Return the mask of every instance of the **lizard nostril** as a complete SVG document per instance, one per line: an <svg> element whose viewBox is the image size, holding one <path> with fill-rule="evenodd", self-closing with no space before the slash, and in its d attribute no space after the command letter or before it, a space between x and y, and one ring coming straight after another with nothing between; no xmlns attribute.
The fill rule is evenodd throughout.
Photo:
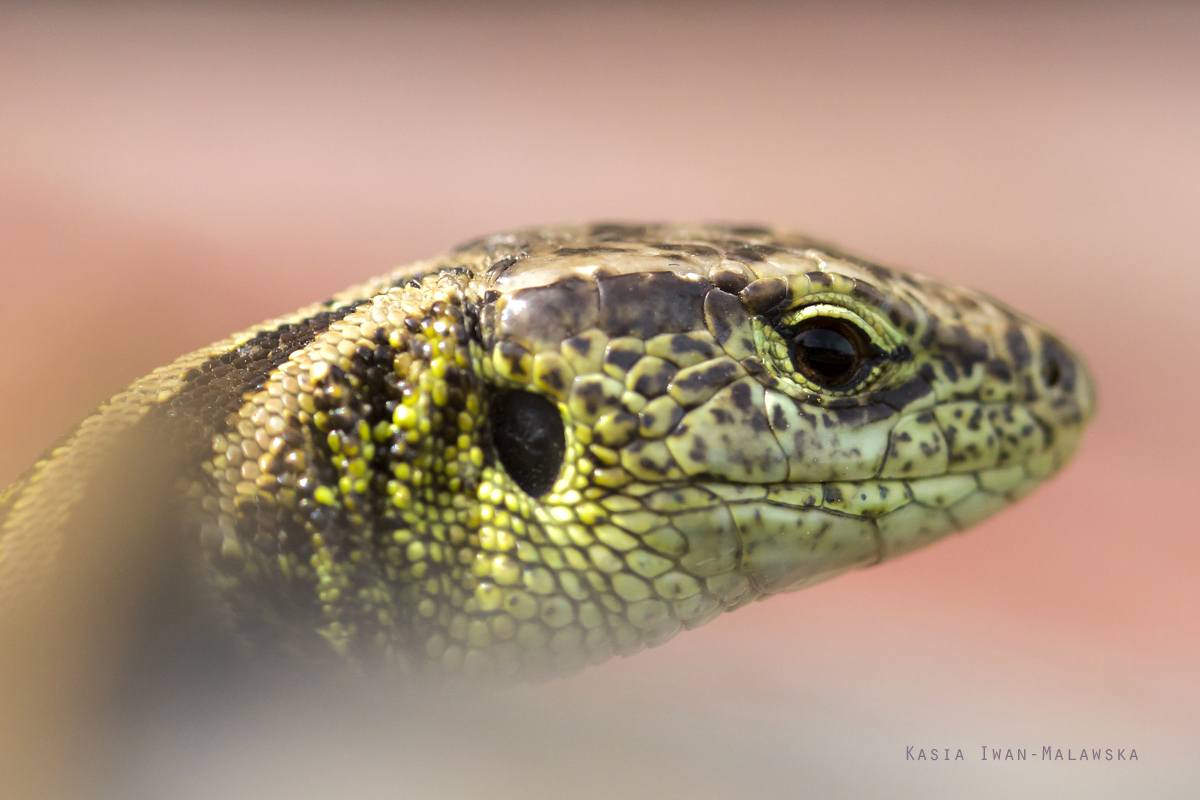
<svg viewBox="0 0 1200 800"><path fill-rule="evenodd" d="M1043 364L1042 370L1042 374L1044 382L1047 387L1054 387L1060 381L1062 370L1056 358L1047 358Z"/></svg>
<svg viewBox="0 0 1200 800"><path fill-rule="evenodd" d="M491 399L490 420L494 447L504 469L523 491L534 497L548 493L557 479L565 456L565 434L561 416L556 406L545 397L522 391L500 391Z"/></svg>
<svg viewBox="0 0 1200 800"><path fill-rule="evenodd" d="M1040 369L1042 381L1047 388L1060 388L1068 392L1074 391L1075 385L1075 374L1073 362L1070 355L1058 341L1052 337L1046 335L1042 344L1042 355Z"/></svg>

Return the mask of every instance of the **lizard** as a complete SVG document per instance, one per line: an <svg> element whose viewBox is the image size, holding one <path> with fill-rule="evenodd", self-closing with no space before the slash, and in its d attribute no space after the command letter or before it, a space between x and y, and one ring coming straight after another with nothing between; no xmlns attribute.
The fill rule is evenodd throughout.
<svg viewBox="0 0 1200 800"><path fill-rule="evenodd" d="M208 613L248 651L424 673L525 679L574 673L618 655L629 656L749 603L899 557L976 524L1031 492L1069 461L1096 409L1093 382L1081 357L1046 327L978 292L875 263L798 233L752 225L599 223L533 228L483 237L435 259L418 262L186 355L135 382L84 419L0 496L0 605L35 609L72 568L78 576L99 559L118 564L86 585L141 581L136 553L177 552Z"/></svg>

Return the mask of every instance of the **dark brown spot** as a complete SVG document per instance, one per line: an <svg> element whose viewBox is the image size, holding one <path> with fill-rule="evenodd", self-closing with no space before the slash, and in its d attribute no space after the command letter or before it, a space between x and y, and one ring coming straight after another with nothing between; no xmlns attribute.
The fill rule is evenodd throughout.
<svg viewBox="0 0 1200 800"><path fill-rule="evenodd" d="M554 342L569 338L596 326L599 316L599 297L594 283L577 276L572 276L547 285L518 290L507 297L497 325L497 337L501 340L529 343L541 341Z"/></svg>
<svg viewBox="0 0 1200 800"><path fill-rule="evenodd" d="M614 366L622 372L627 372L635 366L640 359L644 357L642 353L635 351L612 346L610 345L605 354L604 359L604 364Z"/></svg>
<svg viewBox="0 0 1200 800"><path fill-rule="evenodd" d="M902 410L914 402L924 397L933 391L928 382L919 376L918 376L884 393L880 398L882 402L897 410Z"/></svg>
<svg viewBox="0 0 1200 800"><path fill-rule="evenodd" d="M556 391L561 392L565 389L565 383L563 375L559 369L555 368L545 372L542 376L542 381L548 386Z"/></svg>
<svg viewBox="0 0 1200 800"><path fill-rule="evenodd" d="M1017 325L1011 325L1007 329L1004 336L1006 348L1011 356L1014 368L1019 372L1025 370L1031 362L1032 356L1030 349L1023 333Z"/></svg>
<svg viewBox="0 0 1200 800"><path fill-rule="evenodd" d="M644 397L649 398L654 398L666 392L670 382L678 370L674 366L664 362L659 368L641 374L634 383L633 390Z"/></svg>
<svg viewBox="0 0 1200 800"><path fill-rule="evenodd" d="M722 291L732 294L736 294L749 283L749 277L743 272L725 268L714 270L710 277L716 287Z"/></svg>
<svg viewBox="0 0 1200 800"><path fill-rule="evenodd" d="M772 411L771 421L773 429L780 432L785 432L790 428L786 413L782 405L776 404Z"/></svg>
<svg viewBox="0 0 1200 800"><path fill-rule="evenodd" d="M593 344L593 340L586 337L572 337L564 342L564 347L574 352L579 358L588 358L590 354Z"/></svg>
<svg viewBox="0 0 1200 800"><path fill-rule="evenodd" d="M855 405L841 408L831 402L830 410L837 419L838 425L855 426L870 424L888 417L896 413L895 409L881 401L864 405Z"/></svg>
<svg viewBox="0 0 1200 800"><path fill-rule="evenodd" d="M573 394L582 401L588 414L593 416L597 414L601 407L609 405L610 398L606 395L602 383L598 380L585 379L577 382L573 389Z"/></svg>
<svg viewBox="0 0 1200 800"><path fill-rule="evenodd" d="M672 272L651 272L616 275L602 278L598 280L600 304L599 326L611 336L633 336L645 339L664 333L680 333L703 328L703 299L711 285L706 281L688 280Z"/></svg>
<svg viewBox="0 0 1200 800"><path fill-rule="evenodd" d="M724 291L709 291L704 302L705 318L709 332L720 345L725 346L736 330L743 329L749 320L748 314L737 297ZM753 351L752 345L749 349Z"/></svg>
<svg viewBox="0 0 1200 800"><path fill-rule="evenodd" d="M753 406L753 400L750 387L747 383L742 382L733 386L730 395L735 407L744 412L750 410Z"/></svg>
<svg viewBox="0 0 1200 800"><path fill-rule="evenodd" d="M503 342L498 345L498 351L501 358L508 364L510 371L515 378L523 378L527 376L522 365L522 360L529 355L529 351L520 345L508 342Z"/></svg>
<svg viewBox="0 0 1200 800"><path fill-rule="evenodd" d="M970 373L974 365L989 360L990 355L987 341L973 337L965 327L960 325L955 325L942 329L937 344L938 351L946 358L954 361L966 373Z"/></svg>
<svg viewBox="0 0 1200 800"><path fill-rule="evenodd" d="M989 375L1005 383L1011 382L1012 378L1012 372L1008 364L1004 361L1000 359L993 359L987 363L986 373Z"/></svg>
<svg viewBox="0 0 1200 800"><path fill-rule="evenodd" d="M673 355L680 356L691 354L698 354L707 358L715 357L716 353L708 342L683 334L673 336L670 342L670 351Z"/></svg>
<svg viewBox="0 0 1200 800"><path fill-rule="evenodd" d="M707 388L723 386L739 374L740 370L737 364L727 360L722 360L706 368L690 372L680 379L674 381L673 385L683 391L690 393L699 392ZM748 391L748 387L742 384L743 388Z"/></svg>
<svg viewBox="0 0 1200 800"><path fill-rule="evenodd" d="M885 302L885 295L873 285L861 280L856 279L851 294L854 298L865 302L878 308L882 308ZM897 309L893 308L891 312L896 313Z"/></svg>
<svg viewBox="0 0 1200 800"><path fill-rule="evenodd" d="M764 278L752 282L740 291L739 296L747 309L754 314L764 314L769 312L785 301L788 295L788 284L780 278Z"/></svg>

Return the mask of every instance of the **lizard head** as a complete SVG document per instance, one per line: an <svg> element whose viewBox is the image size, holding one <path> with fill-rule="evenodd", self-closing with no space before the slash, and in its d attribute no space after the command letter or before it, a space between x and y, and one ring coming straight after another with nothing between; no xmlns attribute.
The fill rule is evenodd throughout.
<svg viewBox="0 0 1200 800"><path fill-rule="evenodd" d="M489 237L360 294L358 305L289 357L215 446L215 460L243 446L260 459L257 489L235 481L209 490L209 563L235 620L291 621L295 631L315 632L337 652L443 671L526 676L568 672L653 645L748 602L896 557L979 522L1026 494L1067 463L1094 411L1093 385L1081 359L1047 329L979 293L871 264L801 236L754 227L601 225L539 229Z"/></svg>

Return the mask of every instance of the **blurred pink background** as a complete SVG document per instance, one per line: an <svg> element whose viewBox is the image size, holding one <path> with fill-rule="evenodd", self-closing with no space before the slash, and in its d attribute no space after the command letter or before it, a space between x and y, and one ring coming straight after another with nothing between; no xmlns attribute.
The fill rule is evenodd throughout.
<svg viewBox="0 0 1200 800"><path fill-rule="evenodd" d="M6 4L0 10L0 479L3 486L94 405L173 357L403 263L504 227L593 218L750 220L803 229L889 264L907 267L982 289L1054 327L1090 359L1101 411L1074 465L1031 498L973 531L897 562L747 608L650 652L505 698L474 722L469 756L454 756L459 734L444 726L419 736L402 712L342 727L332 741L292 717L166 722L134 743L137 767L121 780L148 796L271 796L290 778L292 798L336 790L365 797L548 796L1192 797L1200 786L1200 537L1194 509L1200 436L1200 6L1144 3L978 6L881 4L512 6L141 4L108 8ZM1138 762L1041 762L1044 747L1135 748ZM964 751L965 762L906 762L906 746ZM1028 750L1029 762L981 762L981 747ZM515 701L525 715L511 721L499 711Z"/></svg>

